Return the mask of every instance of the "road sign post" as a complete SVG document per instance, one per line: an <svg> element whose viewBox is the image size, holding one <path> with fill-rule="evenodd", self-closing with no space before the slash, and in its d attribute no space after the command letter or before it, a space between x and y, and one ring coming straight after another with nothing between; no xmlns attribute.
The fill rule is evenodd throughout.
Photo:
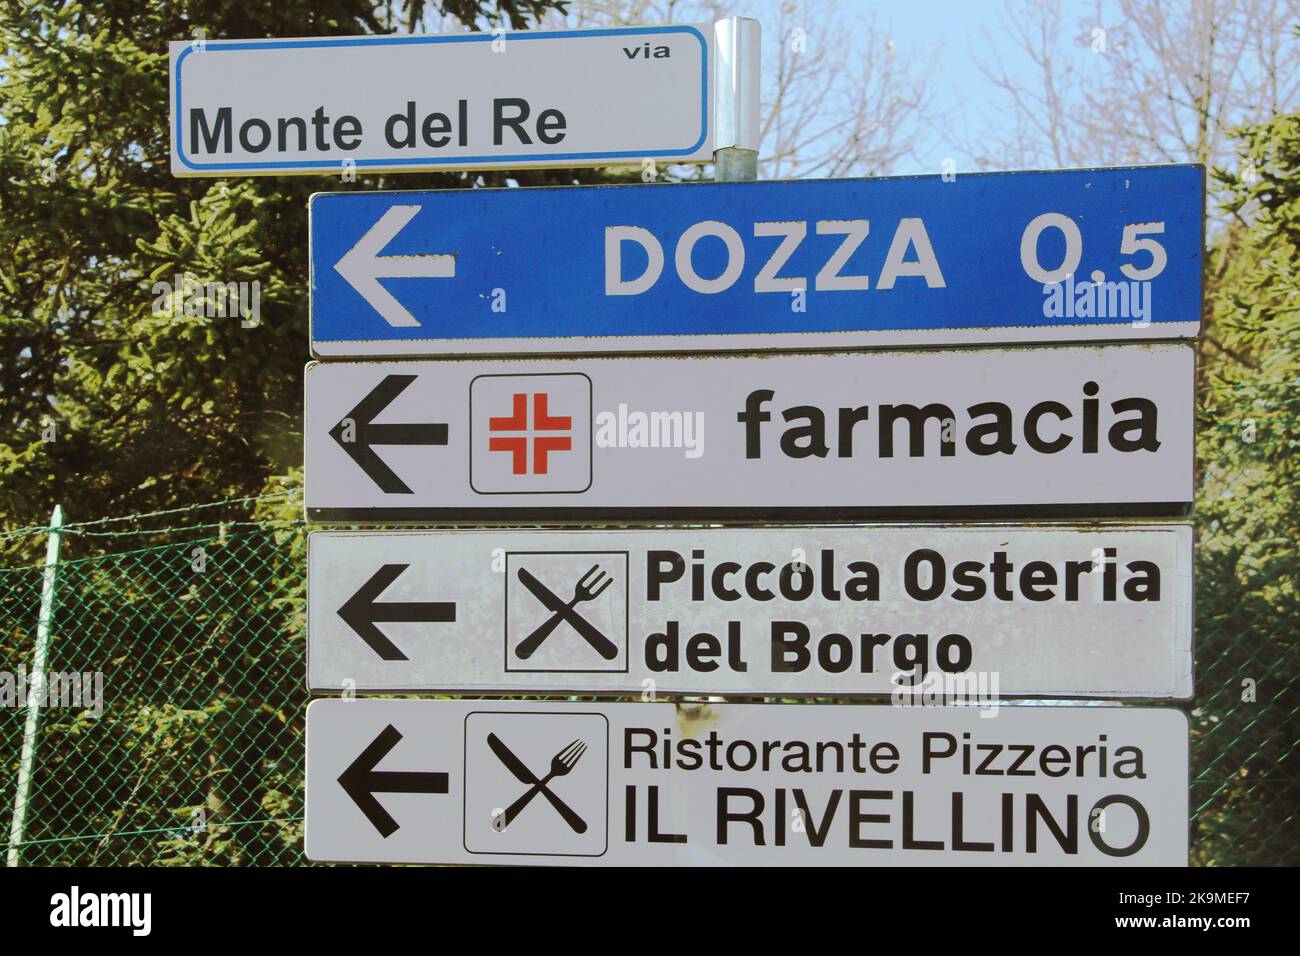
<svg viewBox="0 0 1300 956"><path fill-rule="evenodd" d="M311 692L638 695L644 704L431 700L318 700L308 707L306 849L310 859L343 862L620 865L933 865L937 864L1180 865L1187 863L1188 721L1177 709L1003 703L1005 698L1189 699L1193 690L1191 525L1060 520L1183 515L1193 497L1193 346L1200 322L1204 168L1177 166L758 184L759 25L734 17L696 26L172 44L172 171L207 176L635 164L714 163L715 184L317 194L310 200L311 352L305 386L306 517L317 522L949 520L934 524L313 533L309 542L308 681ZM656 703L660 695L890 698L891 707Z"/></svg>
<svg viewBox="0 0 1300 956"><path fill-rule="evenodd" d="M1188 718L1178 710L1117 707L1002 706L995 714L972 707L937 707L619 704L441 700L375 701L317 700L308 706L306 852L312 860L352 862L664 866L675 865L1185 865L1187 860Z"/></svg>
<svg viewBox="0 0 1300 956"><path fill-rule="evenodd" d="M720 182L751 181L757 179L758 145L761 139L760 120L760 99L761 32L758 20L734 17L718 23L716 31L717 47L717 134L714 159L714 180Z"/></svg>

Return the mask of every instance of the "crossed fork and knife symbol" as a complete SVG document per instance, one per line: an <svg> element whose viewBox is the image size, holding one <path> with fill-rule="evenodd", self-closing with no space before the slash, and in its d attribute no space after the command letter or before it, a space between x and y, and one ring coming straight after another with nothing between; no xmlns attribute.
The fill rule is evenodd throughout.
<svg viewBox="0 0 1300 956"><path fill-rule="evenodd" d="M554 755L545 776L538 778L504 743L495 733L489 733L487 739L489 747L511 774L522 783L529 785L529 789L524 793L493 822L500 829L505 829L538 794L542 794L576 833L584 833L587 828L586 822L550 789L548 784L554 779L568 774L587 750L587 743L575 739Z"/></svg>
<svg viewBox="0 0 1300 956"><path fill-rule="evenodd" d="M577 604L594 601L614 580L598 565L593 565L579 580L575 586L572 598L567 602L552 591L525 568L518 569L518 580L553 614L516 647L515 653L521 659L527 660L562 622L566 622L606 660L613 660L619 654L617 646L599 630L574 610Z"/></svg>

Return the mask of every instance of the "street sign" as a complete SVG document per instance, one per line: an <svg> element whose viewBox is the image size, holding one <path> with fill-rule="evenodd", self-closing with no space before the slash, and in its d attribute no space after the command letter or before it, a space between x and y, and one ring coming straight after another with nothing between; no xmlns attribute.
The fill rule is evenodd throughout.
<svg viewBox="0 0 1300 956"><path fill-rule="evenodd" d="M312 364L306 371L306 509L310 520L339 521L703 518L832 518L972 514L1020 518L1037 511L1089 516L1180 514L1192 497L1194 350L1183 344L749 357L609 358L557 361Z"/></svg>
<svg viewBox="0 0 1300 956"><path fill-rule="evenodd" d="M1086 526L911 526L661 529L632 531L483 531L319 532L310 535L308 554L308 684L312 691L744 695L759 696L929 695L982 701L1010 696L1189 698L1192 690L1192 526L1095 524Z"/></svg>
<svg viewBox="0 0 1300 956"><path fill-rule="evenodd" d="M316 194L310 205L311 344L320 357L388 357L486 353L743 350L1194 337L1201 313L1203 167L1184 165L995 174L808 181Z"/></svg>
<svg viewBox="0 0 1300 956"><path fill-rule="evenodd" d="M249 40L200 40L170 43L172 173L192 176L400 171L642 164L711 161L713 152L714 24L607 29Z"/></svg>
<svg viewBox="0 0 1300 956"><path fill-rule="evenodd" d="M1188 845L1188 722L1183 712L1170 708L1005 706L990 720L974 707L806 706L329 699L308 705L305 851L311 860L351 862L587 865L1186 865Z"/></svg>

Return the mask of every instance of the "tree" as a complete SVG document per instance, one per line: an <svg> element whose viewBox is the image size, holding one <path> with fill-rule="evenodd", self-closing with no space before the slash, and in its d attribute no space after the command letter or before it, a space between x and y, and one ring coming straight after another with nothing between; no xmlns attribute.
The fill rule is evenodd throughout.
<svg viewBox="0 0 1300 956"><path fill-rule="evenodd" d="M899 161L912 154L922 131L940 120L924 66L936 52L904 55L872 14L862 17L856 28L847 22L842 5L801 1L781 3L772 19L763 24L768 34L764 47L765 70L762 128L761 176L772 179L833 178L888 175Z"/></svg>
<svg viewBox="0 0 1300 956"><path fill-rule="evenodd" d="M1267 840L1293 820L1297 786L1288 766L1300 718L1300 685L1295 676L1300 650L1300 561L1294 543L1300 539L1300 457L1295 425L1300 415L1300 152L1300 112L1290 112L1240 131L1238 161L1214 170L1233 218L1210 252L1206 289L1208 319L1202 358L1198 428L1197 553L1197 635L1198 707L1194 713L1193 736L1206 742L1192 751L1199 757L1192 771L1206 782L1193 788L1193 804L1208 803L1197 842L1202 862L1268 863L1285 861L1285 849Z"/></svg>
<svg viewBox="0 0 1300 956"><path fill-rule="evenodd" d="M760 179L834 178L887 175L914 150L923 131L941 120L925 67L938 51L899 51L878 19L838 0L769 0L739 12L759 19L763 27ZM734 5L707 0L573 0L564 14L550 13L547 24L582 27L679 22L709 22L738 13ZM706 170L676 170L676 178L700 178Z"/></svg>
<svg viewBox="0 0 1300 956"><path fill-rule="evenodd" d="M169 172L167 42L193 37L375 34L437 14L454 16L464 28L505 22L518 27L563 4L556 0L447 0L436 7L419 0L376 8L363 0L292 0L254 7L218 2L143 4L114 0L95 4L8 2L0 22L0 248L0 457L0 527L39 523L58 501L74 519L138 512L253 493L301 460L301 376L307 353L306 201L311 192L324 188L376 189L385 177L361 177L351 187L318 178L177 179ZM172 312L153 284L189 274L201 282L259 282L260 322ZM402 187L465 186L473 180L455 173L403 176ZM559 182L554 172L519 178L526 182Z"/></svg>
<svg viewBox="0 0 1300 956"><path fill-rule="evenodd" d="M446 12L468 27L503 22L519 27L558 4L543 0L448 0L434 11L422 2L377 8L358 0L285 0L251 10L223 2L148 5L111 0L97 3L6 3L0 25L0 315L0 528L39 524L57 501L77 520L188 506L257 492L286 474L291 491L300 487L301 375L307 356L306 200L322 179L176 180L168 168L167 40L190 37L334 35L381 32ZM298 858L302 811L303 577L301 498L261 500L252 523L247 508L211 508L171 517L180 530L142 530L134 523L70 530L57 580L50 671L100 671L111 696L101 717L64 707L44 713L23 862L266 863ZM9 675L30 662L42 570L8 566L0 572L0 669ZM204 282L259 282L261 321L176 313L153 283L187 273ZM39 534L0 535L4 566L33 560L45 545ZM18 756L16 737L5 732L0 781L11 794ZM465 186L469 176L404 176L403 186ZM348 188L377 189L385 180L367 176ZM522 180L550 183L560 174L540 173Z"/></svg>
<svg viewBox="0 0 1300 956"><path fill-rule="evenodd" d="M982 61L980 68L996 92L992 108L1012 113L1015 134L1006 141L979 144L974 150L986 167L1004 162L1023 168L1187 162L1218 164L1231 157L1230 131L1240 125L1262 122L1295 104L1300 96L1300 46L1288 28L1300 20L1300 1L1281 0L1097 0L1092 12L1072 26L1064 21L1059 0L1006 0L1003 21L1040 83L1023 83L1005 62Z"/></svg>

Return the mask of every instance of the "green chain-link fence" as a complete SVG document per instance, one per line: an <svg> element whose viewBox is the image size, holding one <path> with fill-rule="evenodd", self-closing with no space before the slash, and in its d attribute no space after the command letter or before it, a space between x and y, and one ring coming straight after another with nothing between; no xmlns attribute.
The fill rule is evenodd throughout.
<svg viewBox="0 0 1300 956"><path fill-rule="evenodd" d="M81 676L81 706L51 706L42 710L19 858L22 865L197 864L301 864L303 783L305 528L290 519L206 521L203 508L193 510L190 526L147 530L157 517L66 526L57 573L47 672L61 676L58 704L76 703L74 674ZM0 660L9 674L30 668L45 569L38 566L0 570ZM10 706L0 710L0 825L9 844L26 710ZM96 693L96 674L102 675L102 700Z"/></svg>
<svg viewBox="0 0 1300 956"><path fill-rule="evenodd" d="M16 848L9 840L26 715L21 707L0 708L0 835L22 865L169 864L302 864L303 790L305 528L298 519L258 516L264 500L177 513L66 526L57 574L48 668L51 674L83 674L83 706L46 708L37 735L23 840ZM1192 713L1192 862L1200 865L1300 864L1300 784L1293 765L1300 691L1296 665L1295 616L1260 615L1243 594L1213 579L1214 568L1203 568L1198 582L1197 701ZM13 554L35 554L34 562L0 571L0 668L11 675L30 666L45 574L40 561L48 528L4 534ZM93 675L103 674L102 714L94 715Z"/></svg>

